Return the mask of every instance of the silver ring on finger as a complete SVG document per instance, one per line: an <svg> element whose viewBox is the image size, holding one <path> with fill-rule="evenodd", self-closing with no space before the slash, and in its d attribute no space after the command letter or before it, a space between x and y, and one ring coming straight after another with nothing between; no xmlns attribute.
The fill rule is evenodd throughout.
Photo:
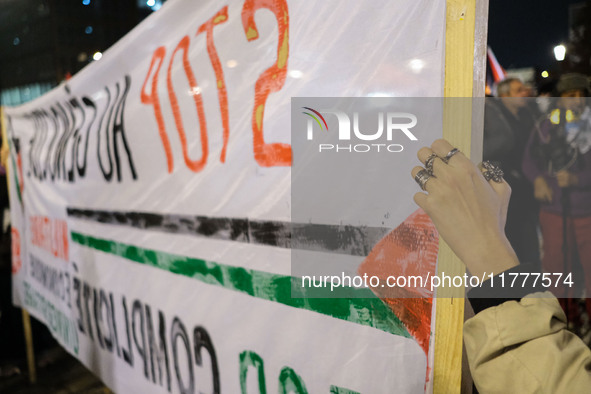
<svg viewBox="0 0 591 394"><path fill-rule="evenodd" d="M427 158L425 162L425 167L427 171L428 171L430 175L433 175L433 165L435 158L438 158L438 155L434 153L431 153Z"/></svg>
<svg viewBox="0 0 591 394"><path fill-rule="evenodd" d="M503 176L504 174L502 170L497 166L493 164L489 161L486 161L482 162L482 167L486 170L482 172L484 177L487 181L491 180L497 183L502 183L503 181Z"/></svg>
<svg viewBox="0 0 591 394"><path fill-rule="evenodd" d="M417 183L423 191L426 191L426 185L427 181L433 177L435 177L426 169L421 169L415 176L414 178Z"/></svg>
<svg viewBox="0 0 591 394"><path fill-rule="evenodd" d="M456 148L452 148L454 149L450 150L442 160L446 163L448 163L451 158L456 154L460 152L460 150Z"/></svg>

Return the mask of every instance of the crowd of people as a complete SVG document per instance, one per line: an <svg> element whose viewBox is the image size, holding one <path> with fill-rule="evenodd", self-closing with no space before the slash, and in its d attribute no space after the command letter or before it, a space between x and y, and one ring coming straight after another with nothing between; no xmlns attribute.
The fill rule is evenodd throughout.
<svg viewBox="0 0 591 394"><path fill-rule="evenodd" d="M551 97L537 96L517 78L508 78L498 83L495 97L486 99L484 130L483 159L493 162L503 170L505 179L512 189L505 230L507 238L521 263L536 266L544 272L563 275L566 279L549 288L558 299L566 315L569 329L581 337L587 344L591 345L591 199L591 108L589 104L590 88L589 78L585 74L563 74L556 84Z"/></svg>

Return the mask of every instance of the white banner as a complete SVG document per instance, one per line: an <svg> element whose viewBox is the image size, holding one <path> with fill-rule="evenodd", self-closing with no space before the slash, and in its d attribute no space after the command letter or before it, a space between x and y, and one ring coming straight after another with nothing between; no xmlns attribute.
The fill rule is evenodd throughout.
<svg viewBox="0 0 591 394"><path fill-rule="evenodd" d="M416 311L417 304L389 305L377 299L292 299L289 238L291 170L290 107L291 97L441 97L443 88L445 1L416 0L329 1L241 0L228 2L171 0L80 73L39 99L16 108L6 108L13 243L14 301L46 324L59 342L118 393L267 393L412 393L430 391L429 343L434 329L430 299ZM370 217L365 224L395 229L408 217L416 221L411 196L405 194L397 212L375 224ZM409 179L410 167L395 170ZM425 139L412 146L412 150L431 142Z"/></svg>

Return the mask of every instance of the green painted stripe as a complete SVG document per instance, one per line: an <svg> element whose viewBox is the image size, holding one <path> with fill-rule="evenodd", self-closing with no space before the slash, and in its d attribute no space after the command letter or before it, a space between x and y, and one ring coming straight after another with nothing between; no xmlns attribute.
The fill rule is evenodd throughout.
<svg viewBox="0 0 591 394"><path fill-rule="evenodd" d="M97 238L71 231L72 241L85 246L139 263L144 264L198 280L204 283L247 294L257 298L282 304L292 307L310 311L358 324L373 327L388 333L409 338L411 337L399 319L381 300L365 289L351 289L355 295L368 298L306 298L307 289L300 287L297 278L220 264L214 262L147 249L110 240ZM294 294L302 295L300 299L292 297L292 283Z"/></svg>
<svg viewBox="0 0 591 394"><path fill-rule="evenodd" d="M359 392L344 388L332 385L330 388L330 394L360 394Z"/></svg>

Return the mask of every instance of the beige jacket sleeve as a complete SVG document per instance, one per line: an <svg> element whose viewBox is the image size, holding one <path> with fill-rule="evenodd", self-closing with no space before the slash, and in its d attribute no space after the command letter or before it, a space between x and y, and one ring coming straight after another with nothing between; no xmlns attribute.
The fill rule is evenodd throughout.
<svg viewBox="0 0 591 394"><path fill-rule="evenodd" d="M549 293L534 293L523 298L520 302L508 301L500 305L483 310L464 324L464 336L468 359L474 382L480 394L497 393L569 393L591 393L591 351L580 339L566 329L566 317L557 300Z"/></svg>

